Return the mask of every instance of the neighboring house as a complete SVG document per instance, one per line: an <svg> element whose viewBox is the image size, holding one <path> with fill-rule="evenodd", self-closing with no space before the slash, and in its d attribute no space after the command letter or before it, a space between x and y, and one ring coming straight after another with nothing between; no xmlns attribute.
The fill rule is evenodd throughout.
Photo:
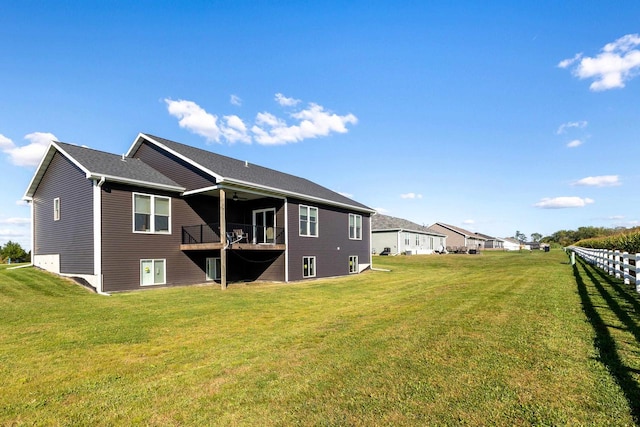
<svg viewBox="0 0 640 427"><path fill-rule="evenodd" d="M504 249L504 240L499 238L494 237L480 233L474 233L480 237L481 237L486 239L484 244L484 248L487 249Z"/></svg>
<svg viewBox="0 0 640 427"><path fill-rule="evenodd" d="M438 222L428 227L432 230L447 236L447 247L450 252L452 251L465 252L469 250L478 250L483 248L486 240L484 237L481 237L474 232L450 225Z"/></svg>
<svg viewBox="0 0 640 427"><path fill-rule="evenodd" d="M501 240L503 240L504 249L508 251L515 250L520 250L521 246L522 246L520 242L516 239L508 237Z"/></svg>
<svg viewBox="0 0 640 427"><path fill-rule="evenodd" d="M308 180L147 134L139 134L125 155L120 156L60 142L51 143L23 197L31 203L33 265L61 274L84 279L99 292L133 290L155 285L179 285L218 281L226 288L227 281L290 281L316 277L340 276L360 272L371 265L371 243L370 238L372 209Z"/></svg>
<svg viewBox="0 0 640 427"><path fill-rule="evenodd" d="M374 253L380 253L386 248L390 248L390 255L402 254L430 254L440 250L446 247L446 235L436 232L425 227L404 219L378 214L372 216L372 245Z"/></svg>

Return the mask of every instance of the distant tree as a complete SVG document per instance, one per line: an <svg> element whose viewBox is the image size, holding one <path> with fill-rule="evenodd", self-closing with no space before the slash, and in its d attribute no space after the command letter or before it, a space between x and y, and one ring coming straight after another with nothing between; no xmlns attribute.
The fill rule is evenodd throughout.
<svg viewBox="0 0 640 427"><path fill-rule="evenodd" d="M526 242L527 238L526 235L518 230L517 230L514 236L515 239L522 243Z"/></svg>
<svg viewBox="0 0 640 427"><path fill-rule="evenodd" d="M11 259L12 262L23 262L28 260L29 256L20 245L20 244L16 242L8 241L0 250L0 254L2 258L6 260Z"/></svg>
<svg viewBox="0 0 640 427"><path fill-rule="evenodd" d="M531 240L534 242L540 242L540 241L542 238L543 237L542 234L538 233L532 233L531 236Z"/></svg>

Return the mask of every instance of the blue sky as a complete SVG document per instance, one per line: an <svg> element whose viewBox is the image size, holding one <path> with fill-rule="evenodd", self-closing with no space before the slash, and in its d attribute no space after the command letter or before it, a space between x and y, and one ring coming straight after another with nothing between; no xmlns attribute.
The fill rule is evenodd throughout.
<svg viewBox="0 0 640 427"><path fill-rule="evenodd" d="M388 214L428 225L439 221L502 238L517 232L546 234L582 226L636 226L640 220L640 175L633 160L640 156L640 2L533 1L529 2L415 2L339 1L298 2L212 1L170 2L4 1L0 18L0 43L3 59L0 69L0 244L12 239L30 250L29 207L20 201L49 140L54 139L119 154L125 153L139 132L149 133L311 179Z"/></svg>

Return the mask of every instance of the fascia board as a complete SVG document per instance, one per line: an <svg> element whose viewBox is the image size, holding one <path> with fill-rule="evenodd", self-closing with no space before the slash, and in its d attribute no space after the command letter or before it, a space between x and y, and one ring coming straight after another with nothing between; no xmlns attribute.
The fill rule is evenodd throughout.
<svg viewBox="0 0 640 427"><path fill-rule="evenodd" d="M43 156L29 185L23 197L26 200L31 199L46 170L53 158L56 151L59 152L88 176L91 172L68 153L58 145L55 141L52 140L47 150Z"/></svg>
<svg viewBox="0 0 640 427"><path fill-rule="evenodd" d="M130 179L114 176L102 174L89 174L86 179L91 179L98 180L102 178L110 182L120 183L143 187L182 193L186 190L184 187L173 186L138 180Z"/></svg>

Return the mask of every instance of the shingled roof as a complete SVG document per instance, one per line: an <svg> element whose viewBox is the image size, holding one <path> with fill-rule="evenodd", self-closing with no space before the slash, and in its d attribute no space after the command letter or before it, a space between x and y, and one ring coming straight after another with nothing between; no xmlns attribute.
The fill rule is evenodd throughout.
<svg viewBox="0 0 640 427"><path fill-rule="evenodd" d="M439 222L432 224L432 226L437 224L438 225L442 227L446 228L459 234L461 234L468 238L473 238L479 240L487 240L487 239L478 235L477 233L454 226L447 224Z"/></svg>
<svg viewBox="0 0 640 427"><path fill-rule="evenodd" d="M412 222L408 220L391 216L379 214L372 217L372 232L389 231L410 231L427 234L441 236L445 236L445 235L422 225Z"/></svg>
<svg viewBox="0 0 640 427"><path fill-rule="evenodd" d="M25 194L27 198L32 197L36 190L49 164L57 151L69 160L85 173L87 179L100 179L104 177L106 181L126 183L149 188L162 189L172 191L181 192L186 189L151 167L139 159L121 156L72 144L60 142L52 142L44 156Z"/></svg>
<svg viewBox="0 0 640 427"><path fill-rule="evenodd" d="M148 134L140 134L127 154L133 154L144 141L152 143L186 161L202 171L215 177L218 184L233 184L251 187L279 193L288 196L321 201L340 206L350 207L370 212L375 212L371 208L304 178L299 177L229 157Z"/></svg>

